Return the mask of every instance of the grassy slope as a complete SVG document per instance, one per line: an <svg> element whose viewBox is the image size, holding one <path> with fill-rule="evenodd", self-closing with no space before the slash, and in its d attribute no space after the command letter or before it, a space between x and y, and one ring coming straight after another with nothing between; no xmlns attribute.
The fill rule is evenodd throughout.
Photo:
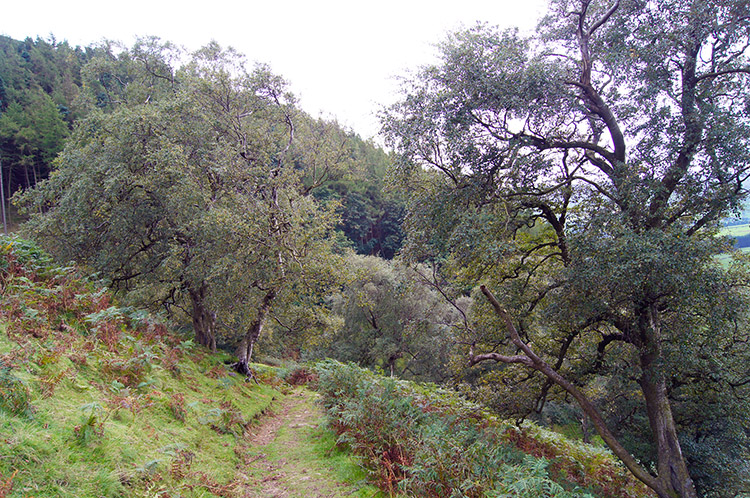
<svg viewBox="0 0 750 498"><path fill-rule="evenodd" d="M22 358L10 372L22 381L29 393L30 413L13 414L0 410L0 437L7 444L0 465L0 475L15 475L13 496L132 496L140 493L181 490L182 496L212 496L206 491L223 487L230 491L238 462L237 451L242 445L242 425L263 412L280 393L265 385L249 387L236 378L217 375L213 379L202 374L215 366L216 359L206 356L186 354L180 359L180 372L176 374L165 369L155 359L142 388L121 387L102 372L102 363L113 356L96 348L90 351L85 365L78 365L64 355L50 356L45 344L32 341L21 346L2 334L0 348L6 358L19 356L19 347L23 348ZM194 488L185 494L184 488Z"/></svg>
<svg viewBox="0 0 750 498"><path fill-rule="evenodd" d="M528 422L519 427L509 421L502 421L450 390L431 385L423 385L380 376L351 364L327 361L317 364L316 370L320 377L318 384L332 426L358 454L365 455L372 472L393 485L398 482L413 496L424 498L442 498L449 495L470 498L504 497L535 498L540 496L562 498L649 498L655 495L634 478L608 450L576 441Z"/></svg>
<svg viewBox="0 0 750 498"><path fill-rule="evenodd" d="M210 354L135 311L114 307L107 292L80 278L73 269L57 268L29 242L0 238L0 470L0 497L183 497L241 496L241 472L251 451L246 431L287 389L269 367L256 366L267 383L247 383L224 366L223 356ZM353 467L350 458L330 462L339 470ZM320 450L316 457L325 461L328 457Z"/></svg>
<svg viewBox="0 0 750 498"><path fill-rule="evenodd" d="M294 458L302 468L316 469L332 483L340 480L359 481L365 477L347 454L336 451L332 434L311 427L295 434L299 444L290 445L290 427L283 426L275 440L261 450L247 437L246 428L283 398L287 390L270 367L256 366L267 383L248 384L224 367L224 357L207 353L136 311L114 307L107 293L76 275L75 270L56 267L31 244L0 238L0 445L0 498L55 497L240 497L254 485L247 482L248 467L259 450L265 452L270 462ZM599 476L609 458L548 432L531 428L518 434L515 444L525 452L561 462L557 472ZM374 488L346 490L335 484L337 492L354 496L378 496ZM264 479L262 473L252 472L251 479Z"/></svg>
<svg viewBox="0 0 750 498"><path fill-rule="evenodd" d="M721 229L721 234L723 235L735 237L738 237L750 234L750 224L740 224L742 225L727 226Z"/></svg>
<svg viewBox="0 0 750 498"><path fill-rule="evenodd" d="M727 226L723 227L719 233L724 236L736 237L734 238L750 235L750 224L740 224L742 225ZM730 264L732 259L730 255L725 253L717 256L717 260L726 267ZM750 253L750 247L742 247L738 250L744 253Z"/></svg>

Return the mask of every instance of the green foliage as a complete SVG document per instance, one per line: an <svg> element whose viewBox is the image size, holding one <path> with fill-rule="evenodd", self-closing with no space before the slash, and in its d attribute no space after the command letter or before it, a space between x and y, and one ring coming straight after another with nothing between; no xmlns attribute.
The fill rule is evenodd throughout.
<svg viewBox="0 0 750 498"><path fill-rule="evenodd" d="M0 409L5 410L14 415L31 414L30 395L29 390L25 384L11 373L11 369L6 366L0 366Z"/></svg>
<svg viewBox="0 0 750 498"><path fill-rule="evenodd" d="M377 368L399 377L435 381L444 381L450 374L446 367L454 338L454 329L462 320L461 312L444 299L436 282L431 282L432 274L427 266L411 267L397 260L389 261L375 257L351 256L346 259L348 275L342 291L332 296L332 310L344 320L338 329L329 331L328 345L323 355L345 361L353 361L365 367Z"/></svg>
<svg viewBox="0 0 750 498"><path fill-rule="evenodd" d="M59 259L80 261L104 276L131 301L156 309L166 309L172 317L192 323L198 343L215 349L217 342L235 343L244 336L255 344L271 310L305 309L335 280L335 273L325 267L332 263L330 235L336 222L335 205L321 206L308 194L327 180L340 176L348 163L345 152L347 137L335 124L313 119L298 110L285 82L262 65L249 71L241 55L212 44L192 54L180 68L175 64L182 54L170 44L150 37L125 50L107 46L83 68L88 91L98 95L89 101L89 113L60 154L55 174L19 198L32 218L25 228Z"/></svg>
<svg viewBox="0 0 750 498"><path fill-rule="evenodd" d="M444 389L381 377L351 364L347 365L328 360L315 365L319 380L317 385L332 428L339 434L339 442L348 445L358 454L365 456L374 479L382 488L391 492L397 488L412 496L437 497L551 496L559 497L592 497L583 487L600 497L649 496L645 490L626 477L624 469L617 466L611 456L599 450L570 442L532 425L522 438L517 437L515 428L502 424L474 404ZM585 472L570 467L569 461L585 466ZM575 456L566 457L567 451Z"/></svg>
<svg viewBox="0 0 750 498"><path fill-rule="evenodd" d="M592 411L600 411L608 424L628 448L621 448L615 437L605 439L635 474L662 496L696 497L696 492L726 496L747 491L747 484L717 489L717 479L735 483L734 475L747 476L748 392L747 359L747 265L722 268L714 257L729 249L726 238L716 236L721 220L740 210L748 192L743 184L750 169L748 105L748 33L744 0L714 3L684 1L618 2L563 0L551 2L548 15L530 37L481 25L450 35L441 46L441 63L425 68L407 83L404 98L385 113L384 132L399 155L393 175L409 198L405 254L413 260L435 262L443 274L468 290L482 284L496 296L498 306L490 305L478 291L469 327L463 330L457 355L504 363L467 373L479 396L491 393L500 407L524 416L582 387L584 404ZM695 453L701 433L722 419L731 421L723 449L732 465L721 468ZM709 408L697 413L705 397L713 399Z"/></svg>
<svg viewBox="0 0 750 498"><path fill-rule="evenodd" d="M548 462L543 459L535 459L527 457L521 464L506 466L504 470L505 477L498 485L495 492L491 496L499 498L517 498L548 497L571 498L579 496L587 498L594 498L589 494L578 494L567 491L561 486L547 477L547 468Z"/></svg>
<svg viewBox="0 0 750 498"><path fill-rule="evenodd" d="M95 49L84 49L57 42L54 38L18 41L2 36L0 40L0 130L0 154L3 164L3 180L7 200L18 188L28 188L47 177L52 168L52 161L60 150L72 124L82 113L76 102L82 85L80 72L82 66Z"/></svg>
<svg viewBox="0 0 750 498"><path fill-rule="evenodd" d="M80 407L83 417L81 423L77 425L73 428L73 433L76 440L82 445L87 446L95 440L104 436L104 424L109 415L99 403L95 402L91 402Z"/></svg>
<svg viewBox="0 0 750 498"><path fill-rule="evenodd" d="M0 315L0 438L4 443L0 469L0 489L8 497L27 497L29 488L40 496L106 497L169 495L188 497L229 496L239 486L235 468L243 460L245 424L267 410L280 392L265 385L248 384L225 368L220 357L211 356L138 311L114 306L107 291L79 278L75 268L59 268L35 244L16 238L0 240L3 264L0 279L3 302ZM33 302L38 312L33 328L24 322L16 311Z"/></svg>
<svg viewBox="0 0 750 498"><path fill-rule="evenodd" d="M243 435L247 423L244 419L242 415L232 403L231 401L225 401L217 408L208 409L205 414L199 418L199 422L209 426L221 434L232 434L239 438Z"/></svg>

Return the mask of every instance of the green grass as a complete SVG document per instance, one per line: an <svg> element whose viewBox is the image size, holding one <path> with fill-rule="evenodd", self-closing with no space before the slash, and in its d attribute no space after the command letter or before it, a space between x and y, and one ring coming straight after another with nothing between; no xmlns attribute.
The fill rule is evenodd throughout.
<svg viewBox="0 0 750 498"><path fill-rule="evenodd" d="M750 224L744 224L740 225L728 226L721 229L720 234L725 236L738 237L750 234Z"/></svg>
<svg viewBox="0 0 750 498"><path fill-rule="evenodd" d="M314 411L317 423L299 429L285 422L274 442L263 448L248 447L245 430L285 398L288 387L248 383L225 368L222 355L213 355L197 349L182 356L178 372L166 369L154 358L141 388L123 387L106 376L102 367L114 354L96 347L87 353L86 364L77 364L65 355L50 360L48 343L28 339L22 346L8 336L6 323L0 327L0 359L16 363L10 372L28 391L32 409L28 414L14 414L0 408L0 440L4 444L0 462L0 496L12 498L45 497L215 497L243 496L239 491L247 460L262 450L271 461L289 460L288 476L314 476L315 489L327 496L380 497L386 496L366 483L367 474L350 454L335 447L335 437L322 426L322 417L309 392L297 410ZM295 490L288 496L317 496L302 479L290 481ZM52 389L45 380L54 372L65 372ZM269 379L275 370L267 366L254 365ZM256 477L259 482L264 476L262 468ZM174 408L177 399L184 411ZM80 338L77 347L86 347Z"/></svg>
<svg viewBox="0 0 750 498"><path fill-rule="evenodd" d="M725 267L729 267L729 266L732 261L732 254L724 253L719 255L715 256L716 261ZM743 254L746 255L750 254L750 247L746 247L737 249Z"/></svg>
<svg viewBox="0 0 750 498"><path fill-rule="evenodd" d="M239 461L237 453L242 444L243 425L261 415L281 393L272 387L247 383L224 368L218 358L208 355L186 356L181 360L179 375L156 365L152 366L142 388L126 388L109 381L101 372L101 351L93 350L86 365L79 368L66 357L40 367L38 350L24 365L12 369L13 375L27 386L31 394L32 414L19 416L0 409L0 439L5 443L0 465L0 480L14 476L9 497L87 497L152 496L156 493L187 497L216 496L208 490L213 486L231 487ZM42 379L52 371L66 372L50 394ZM13 351L13 344L5 333L0 338L0 351ZM183 421L173 407L178 399L184 410ZM37 350L40 344L26 344L26 349ZM224 375L214 373L215 378L204 376L211 369Z"/></svg>
<svg viewBox="0 0 750 498"><path fill-rule="evenodd" d="M297 388L290 398L292 405L284 416L275 436L268 444L250 449L254 463L247 467L256 483L252 490L252 496L264 497L274 495L265 486L263 481L273 474L274 486L282 488L288 498L306 498L318 496L336 497L385 498L385 494L367 482L368 475L356 457L336 446L336 437L324 427L324 417L315 402L317 395L303 388ZM270 475L265 467L274 469Z"/></svg>
<svg viewBox="0 0 750 498"><path fill-rule="evenodd" d="M253 364L261 383L248 382L227 367L227 354L212 354L136 310L116 307L108 293L77 275L75 268L59 268L31 242L13 238L0 238L0 449L0 498L115 498L126 497L193 498L246 496L248 458L258 449L251 447L246 430L284 401L289 387L281 381L282 368ZM379 496L376 489L361 485L355 459L333 449L332 437L319 428L305 430L293 457L301 460L296 469L317 469L342 496ZM289 433L281 433L278 444L265 450L281 456L289 450ZM304 409L314 409L308 398Z"/></svg>

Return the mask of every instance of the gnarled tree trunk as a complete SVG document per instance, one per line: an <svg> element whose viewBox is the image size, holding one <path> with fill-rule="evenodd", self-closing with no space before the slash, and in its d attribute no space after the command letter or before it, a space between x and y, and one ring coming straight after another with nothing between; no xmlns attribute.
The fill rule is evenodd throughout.
<svg viewBox="0 0 750 498"><path fill-rule="evenodd" d="M207 308L206 303L207 285L203 282L198 289L191 287L187 289L191 299L192 311L192 322L196 340L199 344L211 349L212 351L216 351L216 338L215 334L216 324L216 314Z"/></svg>
<svg viewBox="0 0 750 498"><path fill-rule="evenodd" d="M659 364L661 359L659 314L657 310L651 309L645 312L640 322L641 335L645 340L641 347L640 361L642 372L639 382L644 399L651 430L657 449L657 481L661 490L657 490L660 496L668 497L675 496L683 498L696 498L697 494L686 464L678 437L669 399L665 375L659 371Z"/></svg>
<svg viewBox="0 0 750 498"><path fill-rule="evenodd" d="M233 366L237 372L252 378L252 373L249 368L249 363L252 357L254 346L261 334L265 323L269 315L272 303L276 296L276 290L272 288L268 290L261 303L255 320L248 329L246 334L238 347L237 352L238 361Z"/></svg>
<svg viewBox="0 0 750 498"><path fill-rule="evenodd" d="M630 454L608 428L597 408L581 391L538 356L520 337L508 314L493 295L485 286L481 286L482 291L493 306L496 313L505 323L511 341L523 353L511 356L492 353L471 356L471 365L487 360L508 363L520 363L541 373L573 396L606 444L634 475L638 479L655 491L660 498L697 498L697 493L689 474L681 449L667 394L666 381L663 374L657 370L660 358L658 314L656 310L646 310L639 324L642 376L640 382L645 401L652 434L657 444L657 472L654 476Z"/></svg>

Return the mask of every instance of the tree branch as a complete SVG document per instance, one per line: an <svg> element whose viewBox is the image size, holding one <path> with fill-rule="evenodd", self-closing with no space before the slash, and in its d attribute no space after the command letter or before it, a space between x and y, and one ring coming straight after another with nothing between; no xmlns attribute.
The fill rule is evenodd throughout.
<svg viewBox="0 0 750 498"><path fill-rule="evenodd" d="M734 69L730 69L719 71L707 73L695 77L695 82L699 82L708 79L712 79L721 76L729 74L738 74L742 73L746 74L750 74L750 66L748 67L738 68Z"/></svg>
<svg viewBox="0 0 750 498"><path fill-rule="evenodd" d="M479 288L492 305L497 315L504 321L507 332L513 344L522 351L523 355L508 356L492 353L471 356L470 364L474 365L480 361L490 360L507 363L520 363L539 371L574 397L586 415L590 418L598 433L609 447L634 475L638 479L653 489L659 489L657 479L638 463L609 430L598 410L581 391L551 367L541 358L525 343L521 339L514 325L510 316L487 287L483 285Z"/></svg>

